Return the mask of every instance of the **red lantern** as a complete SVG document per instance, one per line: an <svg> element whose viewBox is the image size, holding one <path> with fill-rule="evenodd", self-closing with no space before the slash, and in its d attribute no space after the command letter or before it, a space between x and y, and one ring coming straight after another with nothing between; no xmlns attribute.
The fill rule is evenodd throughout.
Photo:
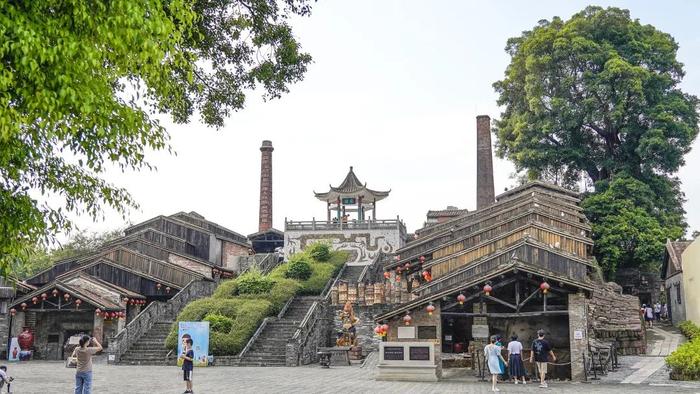
<svg viewBox="0 0 700 394"><path fill-rule="evenodd" d="M129 301L129 298L127 297L126 297L122 300L126 303L130 302Z"/></svg>
<svg viewBox="0 0 700 394"><path fill-rule="evenodd" d="M21 306L22 310L26 310L27 306L27 304L23 302L20 306Z"/></svg>
<svg viewBox="0 0 700 394"><path fill-rule="evenodd" d="M47 293L42 293L41 296L42 300L46 300L48 297Z"/></svg>
<svg viewBox="0 0 700 394"><path fill-rule="evenodd" d="M383 324L382 327L382 331L386 334L388 332L389 328L388 324Z"/></svg>
<svg viewBox="0 0 700 394"><path fill-rule="evenodd" d="M427 311L429 316L433 316L432 315L436 308L435 307L431 302L426 308L426 312Z"/></svg>
<svg viewBox="0 0 700 394"><path fill-rule="evenodd" d="M32 300L33 304L37 304L38 302L38 296L37 298L36 296L32 298Z"/></svg>
<svg viewBox="0 0 700 394"><path fill-rule="evenodd" d="M409 313L408 311L404 317L403 316L403 320L406 326L410 325L412 318Z"/></svg>
<svg viewBox="0 0 700 394"><path fill-rule="evenodd" d="M381 326L377 325L374 329L375 334L380 335L381 331Z"/></svg>
<svg viewBox="0 0 700 394"><path fill-rule="evenodd" d="M57 297L59 292L57 289L55 289L52 291L52 295L55 297Z"/></svg>
<svg viewBox="0 0 700 394"><path fill-rule="evenodd" d="M396 261L399 261L400 259L400 255L396 255L395 258Z"/></svg>
<svg viewBox="0 0 700 394"><path fill-rule="evenodd" d="M483 290L486 296L490 296L491 291L493 290L491 286L488 284L486 284L483 288Z"/></svg>
<svg viewBox="0 0 700 394"><path fill-rule="evenodd" d="M11 308L10 310L10 314L13 316L15 316L17 311L16 310L15 308Z"/></svg>
<svg viewBox="0 0 700 394"><path fill-rule="evenodd" d="M79 306L82 304L82 300L80 299L76 299L75 302L76 305Z"/></svg>
<svg viewBox="0 0 700 394"><path fill-rule="evenodd" d="M162 286L160 283L157 283L156 286L157 290L160 290Z"/></svg>
<svg viewBox="0 0 700 394"><path fill-rule="evenodd" d="M431 273L429 271L425 270L426 271L423 271L422 275L425 281L430 282L432 279Z"/></svg>
<svg viewBox="0 0 700 394"><path fill-rule="evenodd" d="M389 279L391 275L388 271L385 271L384 274L385 279Z"/></svg>
<svg viewBox="0 0 700 394"><path fill-rule="evenodd" d="M425 261L426 260L424 256L421 256L420 255L419 260L422 265Z"/></svg>
<svg viewBox="0 0 700 394"><path fill-rule="evenodd" d="M543 281L540 285L539 287L545 295L546 294L547 294L550 288L550 285L545 281Z"/></svg>
<svg viewBox="0 0 700 394"><path fill-rule="evenodd" d="M70 298L70 294L66 293L65 292L64 296L63 296L66 301L68 301Z"/></svg>
<svg viewBox="0 0 700 394"><path fill-rule="evenodd" d="M460 305L463 305L464 301L465 303L466 297L462 294L461 293L457 296L457 300Z"/></svg>
<svg viewBox="0 0 700 394"><path fill-rule="evenodd" d="M400 275L396 275L395 277L395 281L398 282L400 282L401 278L401 277Z"/></svg>
<svg viewBox="0 0 700 394"><path fill-rule="evenodd" d="M172 290L171 289L169 286L165 288L166 293L168 293Z"/></svg>
<svg viewBox="0 0 700 394"><path fill-rule="evenodd" d="M408 262L406 263L405 263L404 267L406 270L410 269L411 266L409 262Z"/></svg>
<svg viewBox="0 0 700 394"><path fill-rule="evenodd" d="M101 310L102 309L98 308L95 310L95 314L99 316L100 314L101 316Z"/></svg>

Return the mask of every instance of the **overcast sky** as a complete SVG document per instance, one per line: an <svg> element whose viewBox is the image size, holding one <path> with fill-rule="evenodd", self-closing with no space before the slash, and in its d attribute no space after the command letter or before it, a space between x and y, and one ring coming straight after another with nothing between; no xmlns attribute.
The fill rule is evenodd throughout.
<svg viewBox="0 0 700 394"><path fill-rule="evenodd" d="M509 59L504 50L507 39L533 27L539 20L559 16L567 19L589 3L578 1L360 1L322 0L314 5L312 17L294 20L294 30L304 48L315 58L305 78L280 99L265 103L256 95L249 96L247 108L231 117L221 131L208 128L194 120L190 125L167 125L177 157L158 152L149 157L159 171L108 175L109 180L130 190L142 208L130 213L130 220L135 223L157 215L193 210L241 234L257 232L261 140L268 139L274 143L273 168L274 228L283 229L285 217L296 220L325 219L325 204L315 199L312 191L327 191L329 184L338 185L352 165L359 179L375 190L392 190L390 196L378 204L378 218L402 217L410 231L422 226L427 210L452 206L475 209L475 116L481 114L500 116L492 83L502 78ZM681 87L687 92L700 96L700 1L631 1L597 3L630 9L633 17L673 35L680 45L678 59L685 64L686 76ZM700 228L700 141L696 141L679 175L688 201L685 206L691 230ZM511 163L494 159L496 194L513 185ZM77 218L77 225L92 232L124 226L124 220L110 212L104 222L94 223L87 218Z"/></svg>

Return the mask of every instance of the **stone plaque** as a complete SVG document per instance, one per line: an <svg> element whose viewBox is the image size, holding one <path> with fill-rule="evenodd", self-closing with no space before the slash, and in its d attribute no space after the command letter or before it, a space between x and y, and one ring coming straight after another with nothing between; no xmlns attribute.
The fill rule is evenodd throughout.
<svg viewBox="0 0 700 394"><path fill-rule="evenodd" d="M417 338L420 339L436 339L437 337L437 327L435 326L418 326L418 330L417 328L418 333Z"/></svg>
<svg viewBox="0 0 700 394"><path fill-rule="evenodd" d="M472 325L472 337L475 338L488 338L489 334L488 325Z"/></svg>
<svg viewBox="0 0 700 394"><path fill-rule="evenodd" d="M415 327L411 326L407 327L398 327L398 338L401 339L415 339L416 337L416 332Z"/></svg>
<svg viewBox="0 0 700 394"><path fill-rule="evenodd" d="M385 346L384 349L384 360L394 360L403 361L404 359L404 347L402 346Z"/></svg>
<svg viewBox="0 0 700 394"><path fill-rule="evenodd" d="M427 361L431 360L430 359L430 348L426 346L410 346L409 349L409 360Z"/></svg>

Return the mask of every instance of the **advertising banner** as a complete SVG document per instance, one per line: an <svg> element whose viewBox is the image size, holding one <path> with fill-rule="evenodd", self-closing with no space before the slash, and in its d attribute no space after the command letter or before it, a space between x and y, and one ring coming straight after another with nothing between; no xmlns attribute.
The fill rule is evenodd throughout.
<svg viewBox="0 0 700 394"><path fill-rule="evenodd" d="M208 365L209 330L210 329L209 322L204 321L202 322L179 322L178 339L178 365L181 366L183 361L180 357L183 353L184 346L183 341L184 338L190 338L193 340L193 344L192 348L194 352L194 366L200 367Z"/></svg>
<svg viewBox="0 0 700 394"><path fill-rule="evenodd" d="M13 337L12 339L11 337L10 347L8 353L8 361L19 361L20 346L19 345L18 339L17 337Z"/></svg>

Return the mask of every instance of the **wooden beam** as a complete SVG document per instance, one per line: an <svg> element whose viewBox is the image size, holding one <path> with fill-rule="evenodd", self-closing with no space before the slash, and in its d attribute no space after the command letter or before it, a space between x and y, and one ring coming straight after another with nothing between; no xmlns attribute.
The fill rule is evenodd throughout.
<svg viewBox="0 0 700 394"><path fill-rule="evenodd" d="M499 283L492 286L492 291L499 288L506 286L512 282L518 283L518 278L512 278L505 281ZM481 296L483 292L479 291L465 298L464 304L472 300ZM458 305L458 302L454 302L447 305L442 308L442 310L447 310L452 308Z"/></svg>
<svg viewBox="0 0 700 394"><path fill-rule="evenodd" d="M568 310L558 310L554 311L544 311L526 312L504 313L480 313L458 312L441 312L441 315L446 316L471 317L503 318L531 317L544 316L561 316L568 315Z"/></svg>
<svg viewBox="0 0 700 394"><path fill-rule="evenodd" d="M543 311L547 311L547 295L545 292L543 295Z"/></svg>
<svg viewBox="0 0 700 394"><path fill-rule="evenodd" d="M516 281L515 284L515 300L516 310L519 310L520 298L520 286L519 281Z"/></svg>
<svg viewBox="0 0 700 394"><path fill-rule="evenodd" d="M523 302L518 305L517 311L518 311L526 304L536 295L539 293L539 289L537 289L529 295Z"/></svg>
<svg viewBox="0 0 700 394"><path fill-rule="evenodd" d="M491 296L484 295L484 298L501 304L506 306L514 310L516 310L519 308L515 305L511 304L507 302Z"/></svg>

